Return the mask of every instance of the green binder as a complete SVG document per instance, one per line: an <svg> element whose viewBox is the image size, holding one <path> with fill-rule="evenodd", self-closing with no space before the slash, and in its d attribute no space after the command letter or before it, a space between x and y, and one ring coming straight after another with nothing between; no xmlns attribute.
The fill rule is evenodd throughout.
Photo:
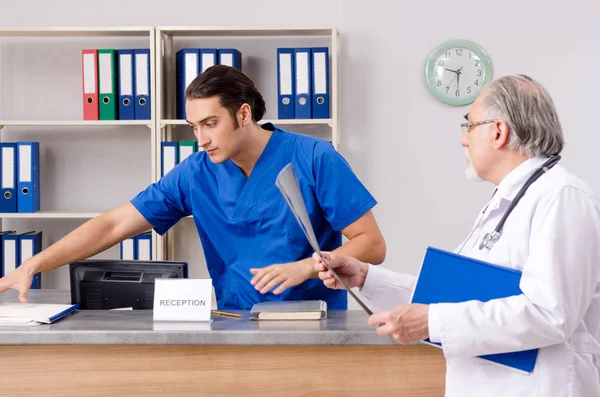
<svg viewBox="0 0 600 397"><path fill-rule="evenodd" d="M179 141L179 162L183 161L185 158L194 153L198 151L197 141Z"/></svg>
<svg viewBox="0 0 600 397"><path fill-rule="evenodd" d="M98 74L99 96L99 120L118 120L118 102L117 71L117 52L113 49L98 49Z"/></svg>

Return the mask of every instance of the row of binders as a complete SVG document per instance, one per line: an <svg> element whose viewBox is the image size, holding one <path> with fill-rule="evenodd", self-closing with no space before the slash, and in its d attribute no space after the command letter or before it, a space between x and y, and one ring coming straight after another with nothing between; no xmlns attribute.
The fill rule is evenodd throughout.
<svg viewBox="0 0 600 397"><path fill-rule="evenodd" d="M161 177L165 175L178 164L194 153L200 150L196 141L172 141L168 142L161 142Z"/></svg>
<svg viewBox="0 0 600 397"><path fill-rule="evenodd" d="M1 188L0 207L0 213L32 213L40 210L40 157L39 142L0 142L0 184Z"/></svg>
<svg viewBox="0 0 600 397"><path fill-rule="evenodd" d="M190 83L199 75L203 73L208 68L215 65L227 65L242 70L242 55L239 50L232 48L183 48L176 53L176 100L177 118L186 120L185 101L186 103L185 92Z"/></svg>
<svg viewBox="0 0 600 397"><path fill-rule="evenodd" d="M150 49L82 49L83 110L84 120L147 120L151 118Z"/></svg>
<svg viewBox="0 0 600 397"><path fill-rule="evenodd" d="M152 260L152 237L151 232L146 232L127 239L120 243L120 258L123 260Z"/></svg>
<svg viewBox="0 0 600 397"><path fill-rule="evenodd" d="M278 119L325 119L330 118L330 82L329 49L325 47L315 47L311 48L277 48L277 79L278 101Z"/></svg>
<svg viewBox="0 0 600 397"><path fill-rule="evenodd" d="M42 250L42 232L31 231L19 234L14 230L0 232L0 236L1 242L0 246L1 252L1 261L0 276L4 276L9 274L27 260L38 253ZM37 273L33 277L31 289L41 289L41 274Z"/></svg>

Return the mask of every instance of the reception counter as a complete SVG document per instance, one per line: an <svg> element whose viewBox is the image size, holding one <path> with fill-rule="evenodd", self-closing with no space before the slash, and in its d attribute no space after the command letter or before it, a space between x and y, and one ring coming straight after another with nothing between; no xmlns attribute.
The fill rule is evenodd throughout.
<svg viewBox="0 0 600 397"><path fill-rule="evenodd" d="M109 311L79 311L53 324L28 327L0 326L0 395L5 396L201 396L376 396L443 396L445 363L441 350L427 345L400 346L391 337L381 337L367 323L368 315L362 311L330 311L325 321L249 321L247 312L240 311L241 318L214 316L211 323L171 323L153 322L151 311ZM30 291L29 302L70 303L68 291ZM17 293L11 291L0 295L0 302L17 302Z"/></svg>

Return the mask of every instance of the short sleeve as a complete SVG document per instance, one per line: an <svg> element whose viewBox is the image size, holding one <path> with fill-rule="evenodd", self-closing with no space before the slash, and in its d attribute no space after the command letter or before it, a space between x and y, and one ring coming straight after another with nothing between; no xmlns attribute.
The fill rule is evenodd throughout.
<svg viewBox="0 0 600 397"><path fill-rule="evenodd" d="M341 230L350 225L375 206L377 202L355 174L347 162L333 147L329 142L319 141L315 145L313 155L313 169L315 181L317 199L328 221L335 230Z"/></svg>
<svg viewBox="0 0 600 397"><path fill-rule="evenodd" d="M152 184L135 196L130 202L145 218L153 227L158 234L163 235L182 218L191 214L191 207L189 203L190 193L190 171L188 159L176 166L157 182Z"/></svg>

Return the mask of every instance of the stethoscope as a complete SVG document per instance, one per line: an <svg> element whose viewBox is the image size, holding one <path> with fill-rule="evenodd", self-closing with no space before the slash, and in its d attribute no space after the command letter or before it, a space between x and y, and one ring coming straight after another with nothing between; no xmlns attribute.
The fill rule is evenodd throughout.
<svg viewBox="0 0 600 397"><path fill-rule="evenodd" d="M519 191L509 207L493 231L484 235L479 246L479 250L486 249L490 250L499 239L501 235L503 227L508 217L527 190L537 179L552 168L561 159L561 155L553 155L539 168L530 176Z"/></svg>

